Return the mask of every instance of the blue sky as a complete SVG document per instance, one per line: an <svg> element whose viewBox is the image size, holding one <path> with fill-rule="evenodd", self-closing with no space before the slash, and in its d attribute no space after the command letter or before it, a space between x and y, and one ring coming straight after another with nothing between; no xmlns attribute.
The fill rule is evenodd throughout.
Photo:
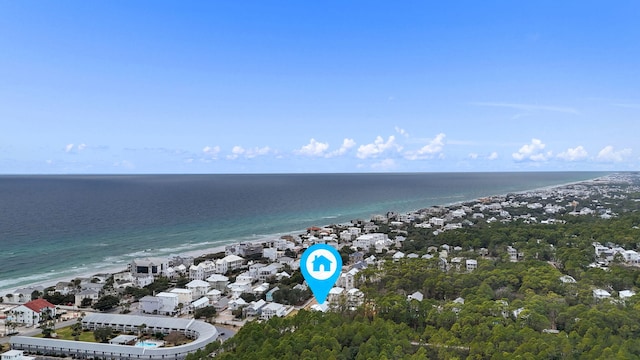
<svg viewBox="0 0 640 360"><path fill-rule="evenodd" d="M640 28L637 24L638 1L230 1L0 1L0 174L114 173L242 173L609 170L640 170L640 148L636 139L640 128Z"/></svg>

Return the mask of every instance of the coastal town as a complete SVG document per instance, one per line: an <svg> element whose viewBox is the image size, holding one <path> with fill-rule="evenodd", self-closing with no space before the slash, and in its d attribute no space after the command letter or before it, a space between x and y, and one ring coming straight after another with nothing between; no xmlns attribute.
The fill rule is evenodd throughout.
<svg viewBox="0 0 640 360"><path fill-rule="evenodd" d="M639 203L640 188L636 174L622 173L578 183L526 192L498 195L450 205L429 207L408 213L389 213L373 216L367 220L354 220L347 224L336 224L308 228L305 233L287 235L261 242L244 242L225 246L224 251L199 256L148 257L133 259L125 271L88 276L60 282L51 287L35 286L21 288L3 295L0 307L0 332L11 350L2 360L20 360L22 352L41 355L124 358L137 354L139 358L183 358L217 340L225 340L249 322L265 322L272 318L293 316L300 311L334 312L362 307L368 299L361 287L365 272L370 277L389 263L429 260L444 273L468 273L482 271L481 264L499 261L518 262L540 258L556 250L543 239L527 240L526 245L515 243L491 247L443 243L417 246L414 233L442 239L463 229L513 223L551 226L566 223L567 219L585 217L612 220L627 210L624 203ZM327 244L340 252L343 264L341 273L325 302L320 305L315 301L300 271L300 255L313 244ZM590 267L605 270L613 263L631 267L640 266L639 249L623 247L612 238L606 242L593 241ZM69 344L57 346L56 324L77 324L86 332L107 326L117 329L107 343L85 343L77 349ZM158 334L155 349L163 349L163 339L177 331L188 335L182 350L170 353L130 352L121 349ZM596 287L590 289L596 301L623 302L636 294L632 286L619 291ZM421 290L403 294L407 302L421 302L429 296ZM549 256L548 266L562 271L563 265L555 256ZM576 283L576 279L567 272L556 280L562 284ZM527 308L516 308L509 316L517 318ZM457 297L450 304L463 306L465 298ZM26 336L33 333L44 334L44 339ZM557 329L551 327L543 331L554 333Z"/></svg>

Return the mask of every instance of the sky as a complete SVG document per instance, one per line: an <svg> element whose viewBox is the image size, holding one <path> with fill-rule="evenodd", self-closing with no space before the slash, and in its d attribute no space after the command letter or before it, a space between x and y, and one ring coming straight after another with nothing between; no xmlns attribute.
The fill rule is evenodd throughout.
<svg viewBox="0 0 640 360"><path fill-rule="evenodd" d="M0 0L0 174L240 173L443 172L496 171L640 171L640 34L638 1L331 1L61 1Z"/></svg>

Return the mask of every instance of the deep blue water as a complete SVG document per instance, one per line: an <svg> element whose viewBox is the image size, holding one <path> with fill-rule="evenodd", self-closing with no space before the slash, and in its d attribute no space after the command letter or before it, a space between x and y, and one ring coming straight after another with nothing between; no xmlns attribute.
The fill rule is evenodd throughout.
<svg viewBox="0 0 640 360"><path fill-rule="evenodd" d="M353 219L367 219L374 215L389 211L404 212L430 206L475 199L484 196L520 191L596 178L605 174L590 172L534 172L530 173L418 173L396 174L302 174L224 175L18 176L0 176L0 290L13 289L31 283L89 273L120 266L124 268L131 257L175 254L248 239L254 240L288 232L295 233L310 226L347 222Z"/></svg>

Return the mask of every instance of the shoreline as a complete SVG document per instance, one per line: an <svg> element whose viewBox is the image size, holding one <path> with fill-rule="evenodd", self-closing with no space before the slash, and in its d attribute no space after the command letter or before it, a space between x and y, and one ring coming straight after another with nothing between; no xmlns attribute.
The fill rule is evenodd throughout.
<svg viewBox="0 0 640 360"><path fill-rule="evenodd" d="M70 281L77 278L89 278L94 275L99 274L113 274L126 271L128 267L128 262L122 265L104 266L91 271L83 270L73 274L66 275L41 281L36 281L28 283L12 288L7 287L0 291L0 296L4 297L13 290L41 286L45 288L53 286L62 281ZM260 235L260 239L234 239L220 242L220 244L206 248L189 250L178 253L171 253L170 255L152 254L145 256L139 256L135 258L153 257L186 256L198 257L225 251L226 246L243 242L260 243L288 234L297 234L306 230L295 230L270 234ZM500 197L511 193L518 194L541 191L547 191L573 185L592 182L605 178L617 173L612 172L608 174L600 176L594 178L546 186L519 191L510 191L503 193L492 194L448 203L431 205L424 207L407 211L404 212L416 212L433 207L445 207L458 206L469 202L478 201L483 198ZM317 225L321 227L333 225L337 225L339 223L330 223L322 225ZM6 304L18 304L18 302L3 302ZM369 221L374 214L370 214Z"/></svg>

